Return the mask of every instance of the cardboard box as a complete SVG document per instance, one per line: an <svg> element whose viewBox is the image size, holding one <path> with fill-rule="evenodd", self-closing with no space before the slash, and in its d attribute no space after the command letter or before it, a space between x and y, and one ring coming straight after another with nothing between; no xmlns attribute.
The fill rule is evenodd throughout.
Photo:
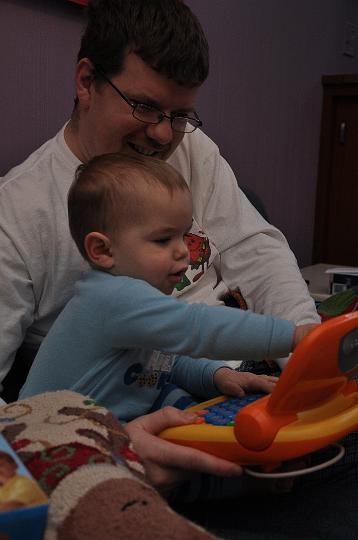
<svg viewBox="0 0 358 540"><path fill-rule="evenodd" d="M42 540L46 524L48 505L48 501L47 497L38 484L31 475L25 466L3 436L0 433L0 536L1 540Z"/></svg>
<svg viewBox="0 0 358 540"><path fill-rule="evenodd" d="M336 267L325 270L328 275L329 273L330 281L330 290L331 294L336 294L356 286L358 286L358 268L354 267Z"/></svg>

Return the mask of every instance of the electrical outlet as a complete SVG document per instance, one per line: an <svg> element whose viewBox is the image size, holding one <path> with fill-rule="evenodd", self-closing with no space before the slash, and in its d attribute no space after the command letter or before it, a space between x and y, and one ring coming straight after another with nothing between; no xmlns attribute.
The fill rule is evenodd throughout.
<svg viewBox="0 0 358 540"><path fill-rule="evenodd" d="M358 27L354 24L346 22L345 27L345 32L343 52L344 55L354 57L355 55L356 41L358 33Z"/></svg>

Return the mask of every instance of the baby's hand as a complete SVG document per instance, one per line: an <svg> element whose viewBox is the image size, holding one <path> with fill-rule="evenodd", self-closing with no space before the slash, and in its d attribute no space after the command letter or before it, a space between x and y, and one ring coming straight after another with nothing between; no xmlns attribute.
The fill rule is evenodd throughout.
<svg viewBox="0 0 358 540"><path fill-rule="evenodd" d="M292 350L296 347L301 340L312 330L321 323L310 323L312 324L307 324L296 326L294 331L293 342Z"/></svg>
<svg viewBox="0 0 358 540"><path fill-rule="evenodd" d="M242 397L247 393L265 392L270 393L272 392L278 379L277 377L264 375L258 375L248 372L240 372L227 368L219 368L214 375L214 382L219 391L223 394L230 396L235 396Z"/></svg>

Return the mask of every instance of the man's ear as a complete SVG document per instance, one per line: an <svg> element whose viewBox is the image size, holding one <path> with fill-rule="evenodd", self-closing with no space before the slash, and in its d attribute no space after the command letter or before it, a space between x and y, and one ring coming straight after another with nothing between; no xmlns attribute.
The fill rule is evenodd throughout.
<svg viewBox="0 0 358 540"><path fill-rule="evenodd" d="M75 74L76 94L82 108L88 108L90 104L94 76L93 74L94 70L93 66L91 62L88 58L83 58L77 63Z"/></svg>
<svg viewBox="0 0 358 540"><path fill-rule="evenodd" d="M101 233L97 232L91 232L86 235L84 242L84 247L86 251L88 258L91 263L97 267L109 270L114 266L114 261L112 252L110 239L105 235Z"/></svg>

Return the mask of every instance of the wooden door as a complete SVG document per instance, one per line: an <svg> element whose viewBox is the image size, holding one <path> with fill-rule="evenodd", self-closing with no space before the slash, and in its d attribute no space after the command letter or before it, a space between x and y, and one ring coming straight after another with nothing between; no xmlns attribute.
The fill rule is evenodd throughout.
<svg viewBox="0 0 358 540"><path fill-rule="evenodd" d="M317 191L313 263L331 263L342 265L358 266L358 76L330 76L323 78L324 92L319 173Z"/></svg>

